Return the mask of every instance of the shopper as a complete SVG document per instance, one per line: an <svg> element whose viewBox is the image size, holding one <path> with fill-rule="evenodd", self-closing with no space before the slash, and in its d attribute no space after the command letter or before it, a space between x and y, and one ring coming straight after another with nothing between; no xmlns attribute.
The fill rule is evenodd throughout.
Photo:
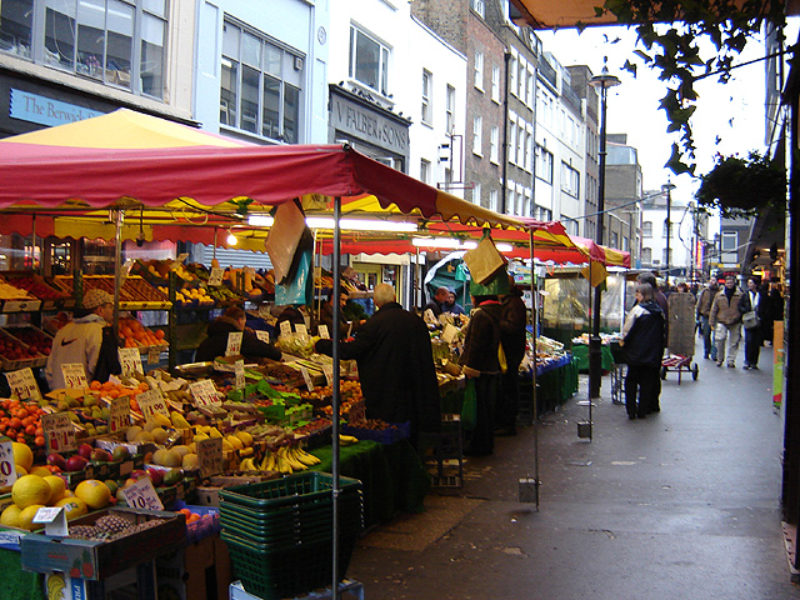
<svg viewBox="0 0 800 600"><path fill-rule="evenodd" d="M432 299L424 307L423 311L430 309L435 317L437 318L443 313L443 306L447 300L449 291L447 287L438 287Z"/></svg>
<svg viewBox="0 0 800 600"><path fill-rule="evenodd" d="M715 360L717 356L716 347L712 340L712 329L710 325L709 317L712 303L719 290L719 285L715 279L711 279L701 292L698 299L696 307L696 314L700 324L700 331L703 337L704 347L704 358Z"/></svg>
<svg viewBox="0 0 800 600"><path fill-rule="evenodd" d="M628 313L623 328L623 339L621 343L628 367L625 384L626 409L629 419L644 418L651 412L656 412L658 405L657 391L660 380L660 369L665 343L665 316L659 305L654 301L652 285L640 282L635 288L636 305Z"/></svg>
<svg viewBox="0 0 800 600"><path fill-rule="evenodd" d="M75 319L64 326L56 333L45 369L45 377L51 390L65 387L64 379L61 367L66 364L81 364L84 369L87 381L107 381L111 374L120 374L121 370L118 354L118 345L114 339L111 324L114 312L113 298L109 293L99 289L90 289L83 298L83 309L75 311Z"/></svg>
<svg viewBox="0 0 800 600"><path fill-rule="evenodd" d="M519 400L519 367L525 355L527 311L522 298L522 291L515 285L513 278L509 276L510 288L508 294L500 297L502 310L500 323L501 337L502 344L507 363L507 371L502 375L501 390L497 406L496 424L499 429L495 432L499 435L516 435L516 422Z"/></svg>
<svg viewBox="0 0 800 600"><path fill-rule="evenodd" d="M753 275L747 278L747 290L742 294L738 306L739 311L742 315L753 310L758 320L752 327L744 327L744 354L745 358L743 368L747 370L753 369L758 370L758 362L763 336L763 328L766 320L767 302L759 288L759 283Z"/></svg>
<svg viewBox="0 0 800 600"><path fill-rule="evenodd" d="M328 330L329 336L333 336L333 294L331 291L322 305L320 311L319 325L325 325ZM350 325L346 319L344 312L348 296L347 292L341 291L339 298L339 311L338 315L339 329L339 335L340 339L345 339L350 333Z"/></svg>
<svg viewBox="0 0 800 600"><path fill-rule="evenodd" d="M727 366L735 369L735 360L741 336L741 314L739 310L739 302L742 296L741 291L737 288L735 276L729 274L725 279L725 285L716 295L711 308L709 317L710 325L713 330L717 347L717 366L721 367L726 358L726 340L727 342Z"/></svg>
<svg viewBox="0 0 800 600"><path fill-rule="evenodd" d="M242 332L242 337L240 353L247 360L252 360L258 358L269 358L275 360L280 360L281 352L271 344L259 340L253 332L245 328L246 318L245 312L241 307L231 306L224 311L223 315L217 318L208 325L208 336L200 345L197 350L195 360L200 361L212 361L217 357L225 355L227 348L230 333Z"/></svg>
<svg viewBox="0 0 800 600"><path fill-rule="evenodd" d="M668 301L666 296L659 288L657 282L658 271L642 272L637 277L637 283L645 283L650 285L653 293L653 299L661 309L664 316L664 335L665 343L662 347L662 356L669 336L669 320L667 316L669 314ZM658 412L660 408L661 378L658 378L656 382L655 399L653 407L653 411Z"/></svg>
<svg viewBox="0 0 800 600"><path fill-rule="evenodd" d="M441 425L439 392L428 329L423 320L402 308L396 301L394 288L390 285L382 283L375 286L373 296L377 311L357 332L353 341L341 343L338 350L340 359L356 359L368 419L380 419L392 423L410 422L412 444L416 445L420 432L439 432ZM332 355L332 340L319 340L316 345L316 352Z"/></svg>
<svg viewBox="0 0 800 600"><path fill-rule="evenodd" d="M465 310L461 305L457 303L456 298L455 292L452 290L448 290L447 299L444 305L442 306L443 312L448 313L455 315L461 315L465 314Z"/></svg>

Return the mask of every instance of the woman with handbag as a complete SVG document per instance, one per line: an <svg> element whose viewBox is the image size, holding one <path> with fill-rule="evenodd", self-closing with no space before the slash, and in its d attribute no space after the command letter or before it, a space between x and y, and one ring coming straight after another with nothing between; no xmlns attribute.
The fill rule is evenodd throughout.
<svg viewBox="0 0 800 600"><path fill-rule="evenodd" d="M742 322L744 330L744 350L745 360L743 368L747 370L758 370L758 363L763 334L763 326L765 319L765 309L767 304L759 287L759 282L753 275L747 278L747 289L740 299L738 307L739 311L742 315Z"/></svg>

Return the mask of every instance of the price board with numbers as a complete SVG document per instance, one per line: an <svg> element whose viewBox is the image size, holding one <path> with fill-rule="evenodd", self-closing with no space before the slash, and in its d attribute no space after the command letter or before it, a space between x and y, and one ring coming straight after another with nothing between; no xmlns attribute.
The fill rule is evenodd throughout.
<svg viewBox="0 0 800 600"><path fill-rule="evenodd" d="M128 506L139 509L150 510L163 511L164 507L149 477L143 477L131 485L123 489L122 493Z"/></svg>
<svg viewBox="0 0 800 600"><path fill-rule="evenodd" d="M150 390L136 395L136 399L142 413L146 420L152 418L154 414L161 414L169 418L169 410L165 399L159 390Z"/></svg>
<svg viewBox="0 0 800 600"><path fill-rule="evenodd" d="M328 328L326 324L320 324L318 327L319 338L324 339L330 339L330 334Z"/></svg>
<svg viewBox="0 0 800 600"><path fill-rule="evenodd" d="M32 372L31 367L5 373L6 378L11 392L17 396L21 400L25 400L29 399L38 400L41 398L41 393Z"/></svg>
<svg viewBox="0 0 800 600"><path fill-rule="evenodd" d="M5 487L10 486L16 481L17 477L13 452L12 441L5 441L0 444L0 487Z"/></svg>
<svg viewBox="0 0 800 600"><path fill-rule="evenodd" d="M228 334L226 347L225 356L235 356L241 354L241 349L243 336L243 332L240 331L236 332L229 332Z"/></svg>
<svg viewBox="0 0 800 600"><path fill-rule="evenodd" d="M221 398L213 382L208 379L204 379L191 383L189 386L189 390L197 406L204 406L221 404Z"/></svg>
<svg viewBox="0 0 800 600"><path fill-rule="evenodd" d="M61 368L66 388L77 389L82 389L87 387L86 371L82 363L66 363L61 365Z"/></svg>
<svg viewBox="0 0 800 600"><path fill-rule="evenodd" d="M221 473L223 469L222 438L210 438L212 439L203 440L196 443L201 478L207 477Z"/></svg>
<svg viewBox="0 0 800 600"><path fill-rule="evenodd" d="M255 332L257 339L265 343L270 343L270 341L269 332L265 330L256 330Z"/></svg>
<svg viewBox="0 0 800 600"><path fill-rule="evenodd" d="M280 323L280 335L285 336L292 334L292 326L290 321L286 320Z"/></svg>
<svg viewBox="0 0 800 600"><path fill-rule="evenodd" d="M245 388L245 377L244 360L237 360L234 365L235 373L235 388L240 390Z"/></svg>
<svg viewBox="0 0 800 600"><path fill-rule="evenodd" d="M296 323L295 328L296 333L302 336L306 336L308 335L307 328L304 324L297 324Z"/></svg>
<svg viewBox="0 0 800 600"><path fill-rule="evenodd" d="M143 374L144 372L140 352L138 348L119 348L118 351L119 359L122 371L122 376L127 377L135 373Z"/></svg>
<svg viewBox="0 0 800 600"><path fill-rule="evenodd" d="M218 287L222 285L223 279L224 270L219 267L212 267L210 275L208 281L208 285Z"/></svg>
<svg viewBox="0 0 800 600"><path fill-rule="evenodd" d="M126 429L130 424L130 401L128 396L119 397L111 399L109 425L109 430L112 434Z"/></svg>
<svg viewBox="0 0 800 600"><path fill-rule="evenodd" d="M75 428L67 412L59 412L48 415L42 415L41 422L47 447L49 452L62 452L74 449L76 445L75 440Z"/></svg>

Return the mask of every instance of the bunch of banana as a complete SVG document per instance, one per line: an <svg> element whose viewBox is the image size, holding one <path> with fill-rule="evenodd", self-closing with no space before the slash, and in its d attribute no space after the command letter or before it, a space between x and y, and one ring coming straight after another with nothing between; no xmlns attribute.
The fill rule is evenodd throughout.
<svg viewBox="0 0 800 600"><path fill-rule="evenodd" d="M300 471L305 470L309 467L321 463L320 459L306 452L298 447L281 446L277 451L267 453L262 462L261 469L267 471L277 471L283 474L290 474L295 471Z"/></svg>
<svg viewBox="0 0 800 600"><path fill-rule="evenodd" d="M258 465L255 464L253 457L249 457L241 460L239 467L239 471L256 471L260 470Z"/></svg>
<svg viewBox="0 0 800 600"><path fill-rule="evenodd" d="M359 442L359 439L353 436L340 434L339 437L339 441L341 445L345 446L357 443Z"/></svg>
<svg viewBox="0 0 800 600"><path fill-rule="evenodd" d="M64 596L64 591L66 587L63 574L59 573L50 573L47 577L48 600L63 600Z"/></svg>

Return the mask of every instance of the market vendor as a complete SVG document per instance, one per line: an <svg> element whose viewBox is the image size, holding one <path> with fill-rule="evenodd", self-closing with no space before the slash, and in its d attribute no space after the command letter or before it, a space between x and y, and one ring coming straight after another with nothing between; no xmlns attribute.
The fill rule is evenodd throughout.
<svg viewBox="0 0 800 600"><path fill-rule="evenodd" d="M228 343L228 334L236 332L242 332L241 353L247 360L264 357L279 361L282 353L272 345L259 340L253 332L245 328L246 316L244 310L237 306L231 306L224 311L223 315L217 318L208 325L208 336L199 346L196 353L195 360L200 362L207 361L213 361L216 357L225 355Z"/></svg>
<svg viewBox="0 0 800 600"><path fill-rule="evenodd" d="M430 309L435 317L439 317L443 311L443 305L447 302L449 292L448 288L442 286L437 289L433 297L424 307L423 311Z"/></svg>
<svg viewBox="0 0 800 600"><path fill-rule="evenodd" d="M462 315L466 314L464 309L461 305L457 303L455 291L449 288L446 301L442 306L443 312L448 313L455 315Z"/></svg>
<svg viewBox="0 0 800 600"><path fill-rule="evenodd" d="M111 324L114 312L113 298L108 292L98 289L91 289L85 295L82 302L83 308L75 310L75 319L65 325L56 333L45 369L45 377L51 390L65 387L61 365L78 363L83 365L87 381L107 381L111 374L120 374L121 370L118 354L118 345L114 339Z"/></svg>
<svg viewBox="0 0 800 600"><path fill-rule="evenodd" d="M415 445L420 432L434 432L439 430L441 425L438 384L435 372L429 333L424 321L412 313L405 310L396 302L395 291L391 285L382 283L375 286L373 299L378 310L358 331L353 341L340 343L340 359L356 359L368 419L380 419L392 423L411 422L411 443ZM332 355L332 340L320 340L316 345L316 352Z"/></svg>
<svg viewBox="0 0 800 600"><path fill-rule="evenodd" d="M326 325L329 335L333 335L333 294L331 291L322 305L320 311L320 316L318 325ZM341 291L339 295L339 335L340 339L345 339L350 334L350 322L348 322L344 313L347 304L348 296L347 291ZM353 327L356 328L356 323L353 323Z"/></svg>

